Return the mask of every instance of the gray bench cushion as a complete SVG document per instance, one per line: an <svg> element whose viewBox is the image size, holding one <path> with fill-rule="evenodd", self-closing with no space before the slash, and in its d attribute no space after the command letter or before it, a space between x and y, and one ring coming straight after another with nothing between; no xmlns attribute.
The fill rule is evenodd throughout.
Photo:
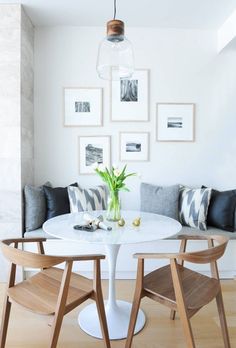
<svg viewBox="0 0 236 348"><path fill-rule="evenodd" d="M218 229L213 227L209 227L206 231L201 231L197 229L188 227L187 226L183 226L180 232L177 234L167 239L176 239L178 235L184 234L189 235L213 235L215 234L229 237L231 239L236 239L236 232L230 232L223 230Z"/></svg>
<svg viewBox="0 0 236 348"><path fill-rule="evenodd" d="M217 234L229 237L231 239L236 239L236 232L229 232L215 228L210 227L207 231L203 231L185 226L183 226L181 231L177 234L168 238L169 240L177 239L177 236L182 234L193 235L205 235L203 234L212 235ZM44 232L42 228L36 230L28 232L25 232L24 237L27 238L39 238L56 239L56 238Z"/></svg>
<svg viewBox="0 0 236 348"><path fill-rule="evenodd" d="M43 238L52 239L56 239L56 238L50 235L45 232L44 231L42 228L40 228L29 232L25 232L24 234L24 238Z"/></svg>

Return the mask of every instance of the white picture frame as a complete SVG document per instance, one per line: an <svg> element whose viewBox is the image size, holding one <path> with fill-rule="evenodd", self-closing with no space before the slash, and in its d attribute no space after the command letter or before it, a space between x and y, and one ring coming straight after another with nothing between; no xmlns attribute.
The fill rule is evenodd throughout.
<svg viewBox="0 0 236 348"><path fill-rule="evenodd" d="M103 98L103 88L83 87L63 87L64 109L64 127L73 127L80 126L78 127L91 126L102 126L102 120Z"/></svg>
<svg viewBox="0 0 236 348"><path fill-rule="evenodd" d="M195 103L157 103L156 114L156 140L159 142L193 142L195 139Z"/></svg>
<svg viewBox="0 0 236 348"><path fill-rule="evenodd" d="M111 93L111 122L130 122L134 121L139 122L145 122L149 121L149 69L136 69L134 72L132 77L128 79L121 79L117 81L111 81L110 87Z"/></svg>
<svg viewBox="0 0 236 348"><path fill-rule="evenodd" d="M149 132L120 132L120 161L131 162L149 161L149 148L150 136Z"/></svg>
<svg viewBox="0 0 236 348"><path fill-rule="evenodd" d="M110 168L111 160L111 155L110 142L111 144L110 136L79 136L78 140L79 148L79 174L95 174L94 167L94 163L102 164L108 168Z"/></svg>

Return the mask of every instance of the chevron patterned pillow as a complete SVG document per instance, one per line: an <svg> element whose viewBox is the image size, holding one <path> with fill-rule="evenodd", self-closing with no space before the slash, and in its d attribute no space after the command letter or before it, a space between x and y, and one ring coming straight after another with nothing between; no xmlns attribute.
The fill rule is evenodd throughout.
<svg viewBox="0 0 236 348"><path fill-rule="evenodd" d="M179 219L182 224L190 227L197 228L201 230L207 230L207 217L208 209L210 201L212 189L208 188L194 189L182 186L180 187L179 204Z"/></svg>
<svg viewBox="0 0 236 348"><path fill-rule="evenodd" d="M70 212L72 213L84 211L101 210L105 210L107 207L107 191L106 186L101 185L93 188L85 189L78 185L78 187L69 186L68 189L68 193L70 205Z"/></svg>

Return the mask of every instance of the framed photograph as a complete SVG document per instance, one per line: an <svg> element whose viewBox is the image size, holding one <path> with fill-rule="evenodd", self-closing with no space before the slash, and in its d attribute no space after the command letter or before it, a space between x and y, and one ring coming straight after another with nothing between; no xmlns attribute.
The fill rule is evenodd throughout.
<svg viewBox="0 0 236 348"><path fill-rule="evenodd" d="M102 88L73 88L69 87L64 89L64 126L102 126Z"/></svg>
<svg viewBox="0 0 236 348"><path fill-rule="evenodd" d="M149 159L149 133L147 132L121 132L120 135L120 161L148 161Z"/></svg>
<svg viewBox="0 0 236 348"><path fill-rule="evenodd" d="M124 122L129 121L149 121L149 70L143 69L135 70L135 71L130 79L121 79L117 81L111 81L111 121L120 121Z"/></svg>
<svg viewBox="0 0 236 348"><path fill-rule="evenodd" d="M110 166L110 136L80 136L79 139L79 174L95 174L93 165L96 163L101 164L109 168Z"/></svg>
<svg viewBox="0 0 236 348"><path fill-rule="evenodd" d="M195 104L191 103L157 103L157 120L156 124L157 128L157 141L180 141L189 142L194 141L195 133L194 135L195 127L194 125L195 121Z"/></svg>

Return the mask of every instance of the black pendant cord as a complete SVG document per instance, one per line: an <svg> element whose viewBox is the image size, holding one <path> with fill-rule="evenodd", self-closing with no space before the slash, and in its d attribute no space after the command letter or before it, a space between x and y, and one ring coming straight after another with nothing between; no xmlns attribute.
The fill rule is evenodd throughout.
<svg viewBox="0 0 236 348"><path fill-rule="evenodd" d="M114 0L114 19L113 17L114 21L116 17L116 0Z"/></svg>

